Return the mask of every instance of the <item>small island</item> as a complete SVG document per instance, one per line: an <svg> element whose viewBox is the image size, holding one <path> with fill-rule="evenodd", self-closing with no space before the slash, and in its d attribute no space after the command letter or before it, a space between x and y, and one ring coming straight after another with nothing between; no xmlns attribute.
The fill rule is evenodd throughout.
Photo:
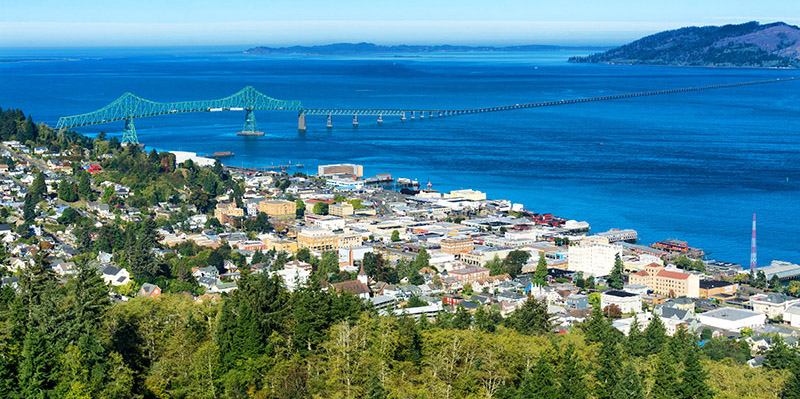
<svg viewBox="0 0 800 399"><path fill-rule="evenodd" d="M781 22L762 24L754 21L742 24L719 26L688 27L657 33L616 48L582 57L571 57L569 62L592 63L690 66L721 67L800 68L800 28Z"/></svg>

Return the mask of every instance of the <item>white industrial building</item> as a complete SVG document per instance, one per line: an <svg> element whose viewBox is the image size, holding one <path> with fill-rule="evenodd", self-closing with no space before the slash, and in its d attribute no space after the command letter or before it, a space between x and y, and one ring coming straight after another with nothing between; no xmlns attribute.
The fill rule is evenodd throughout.
<svg viewBox="0 0 800 399"><path fill-rule="evenodd" d="M742 309L726 307L706 312L700 313L696 315L698 321L702 324L710 327L739 332L742 328L749 327L751 328L765 325L766 321L766 314Z"/></svg>

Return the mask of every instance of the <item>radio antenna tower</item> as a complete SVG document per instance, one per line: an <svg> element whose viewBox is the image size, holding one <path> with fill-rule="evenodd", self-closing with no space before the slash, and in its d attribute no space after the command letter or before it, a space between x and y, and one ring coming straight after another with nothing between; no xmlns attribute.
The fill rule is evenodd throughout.
<svg viewBox="0 0 800 399"><path fill-rule="evenodd" d="M756 238L756 214L754 213L753 217L752 228L751 250L750 263L750 267L754 272L757 267L757 261Z"/></svg>

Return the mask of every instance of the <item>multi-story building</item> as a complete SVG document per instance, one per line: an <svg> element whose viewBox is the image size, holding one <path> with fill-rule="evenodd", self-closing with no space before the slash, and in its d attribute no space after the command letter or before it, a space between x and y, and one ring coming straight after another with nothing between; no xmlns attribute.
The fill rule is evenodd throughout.
<svg viewBox="0 0 800 399"><path fill-rule="evenodd" d="M363 176L363 166L354 164L334 164L330 165L318 165L318 175L321 176L346 175L354 175L358 177Z"/></svg>
<svg viewBox="0 0 800 399"><path fill-rule="evenodd" d="M277 252L283 251L289 253L296 253L298 245L296 241L288 240L276 237L271 237L263 239L263 240L267 247L267 250L274 250Z"/></svg>
<svg viewBox="0 0 800 399"><path fill-rule="evenodd" d="M461 252L468 252L474 250L474 242L472 238L468 236L459 236L455 237L450 237L440 240L441 251L446 253L453 254L457 254Z"/></svg>
<svg viewBox="0 0 800 399"><path fill-rule="evenodd" d="M482 267L470 267L462 269L453 270L448 273L448 276L455 277L458 282L462 284L471 283L471 282L481 280L489 277L490 270L486 268Z"/></svg>
<svg viewBox="0 0 800 399"><path fill-rule="evenodd" d="M338 249L338 240L336 236L333 232L327 230L311 228L312 229L304 229L297 234L297 243L299 249L308 248L313 251L320 252L330 250Z"/></svg>
<svg viewBox="0 0 800 399"><path fill-rule="evenodd" d="M221 203L216 206L214 211L214 215L219 221L224 222L229 218L244 217L244 209L236 207L236 203Z"/></svg>
<svg viewBox="0 0 800 399"><path fill-rule="evenodd" d="M569 246L568 253L568 270L579 272L583 272L585 276L605 276L611 273L617 256L622 254L622 248L615 244L610 244L607 238L600 237L588 237L575 244Z"/></svg>
<svg viewBox="0 0 800 399"><path fill-rule="evenodd" d="M738 284L719 280L700 280L699 285L699 294L701 298L711 298L720 295L732 295L736 293L738 289Z"/></svg>
<svg viewBox="0 0 800 399"><path fill-rule="evenodd" d="M357 247L362 244L362 237L360 233L347 231L335 233L324 229L312 228L310 229L304 229L297 234L297 244L298 248L308 248L313 251L320 252L330 250L336 250L340 248L346 248Z"/></svg>
<svg viewBox="0 0 800 399"><path fill-rule="evenodd" d="M329 206L329 215L342 217L349 216L354 214L354 208L352 204L346 202L340 203L333 204Z"/></svg>
<svg viewBox="0 0 800 399"><path fill-rule="evenodd" d="M271 217L282 218L294 218L296 215L296 203L291 201L281 200L267 200L259 202L258 208L259 212L263 212Z"/></svg>
<svg viewBox="0 0 800 399"><path fill-rule="evenodd" d="M750 302L754 311L766 314L770 318L774 318L783 315L784 311L793 305L800 303L800 298L790 297L786 295L778 293L771 293L767 294L761 294L750 296Z"/></svg>
<svg viewBox="0 0 800 399"><path fill-rule="evenodd" d="M675 298L684 296L692 298L696 298L700 297L700 292L699 288L700 280L698 275L683 272L675 270L667 270L661 265L654 263L647 266L643 269L630 275L629 280L629 284L641 284L647 286L650 291Z"/></svg>

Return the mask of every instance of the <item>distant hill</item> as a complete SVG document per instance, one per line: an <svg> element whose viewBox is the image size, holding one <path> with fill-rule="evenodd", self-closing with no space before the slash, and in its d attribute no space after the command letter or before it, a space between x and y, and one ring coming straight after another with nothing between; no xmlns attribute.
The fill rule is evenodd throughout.
<svg viewBox="0 0 800 399"><path fill-rule="evenodd" d="M260 46L245 50L245 54L360 54L383 53L423 53L446 52L510 52L533 51L551 51L576 49L591 50L602 50L606 48L598 47L567 47L548 45L530 45L499 47L489 46L424 45L397 45L391 46L377 45L373 43L338 43L334 44L309 46L273 47Z"/></svg>
<svg viewBox="0 0 800 399"><path fill-rule="evenodd" d="M737 67L767 67L800 68L800 28L781 22L762 25L755 21L737 25L690 27L656 33L620 47L583 57L571 57L570 62L696 66Z"/></svg>

